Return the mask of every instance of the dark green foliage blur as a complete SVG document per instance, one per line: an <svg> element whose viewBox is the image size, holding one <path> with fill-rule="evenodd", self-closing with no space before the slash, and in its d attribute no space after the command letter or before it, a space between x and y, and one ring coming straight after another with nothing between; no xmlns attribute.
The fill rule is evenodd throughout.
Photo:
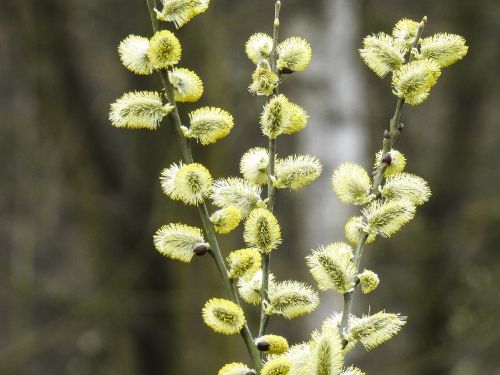
<svg viewBox="0 0 500 375"><path fill-rule="evenodd" d="M199 226L195 210L171 201L161 194L158 178L161 169L180 159L172 125L165 121L157 132L114 129L107 120L108 104L128 90L160 89L158 76L137 77L120 66L116 45L129 34L151 35L145 0L48 0L26 1L4 0L0 3L0 172L0 374L70 374L214 374L227 361L249 361L240 337L219 337L202 324L200 308L208 298L225 296L210 258L195 258L190 266L163 258L152 247L152 234L160 225L175 221ZM326 57L314 44L315 33L303 34L313 22L316 34L332 22L323 10L332 3L355 2L359 36L351 45L355 51L363 36L383 30L389 32L398 18L430 16L426 35L443 31L464 35L471 49L465 59L445 70L430 98L420 106L404 110L405 129L397 147L407 155L411 171L427 179L434 193L429 203L420 209L415 220L391 240L379 240L368 252L362 263L379 274L382 282L376 293L356 299L356 312L385 310L409 316L407 325L399 336L369 354L359 348L347 358L369 374L451 375L500 374L500 327L497 322L500 306L500 155L500 2L496 0L419 1L283 0L282 22L284 35L302 34L311 41L316 61ZM194 146L194 155L218 177L237 174L239 158L249 147L266 145L258 129L258 116L264 103L261 97L252 97L246 90L253 67L244 54L243 44L254 31L271 32L273 5L271 0L213 0L209 10L177 32L183 44L182 65L198 72L207 88L199 105L217 105L233 113L237 123L231 135L213 147ZM369 166L395 104L388 82L377 78L356 59L366 91L363 124L367 141L365 166ZM312 281L302 257L310 250L298 246L301 234L294 215L308 215L293 203L294 194L279 194L276 207L287 240L271 266L281 275ZM295 342L305 341L325 316L314 315L315 320L271 321L271 330L285 334ZM241 247L241 228L222 241L226 252ZM307 84L307 72L301 77L300 96L315 99L315 84ZM279 144L281 153L293 151L297 137ZM324 76L333 79L344 71L325 70ZM286 88L297 94L293 80L287 78ZM339 98L321 97L327 107ZM184 114L198 105L181 105ZM330 311L339 308L340 295ZM334 113L329 126L337 126Z"/></svg>

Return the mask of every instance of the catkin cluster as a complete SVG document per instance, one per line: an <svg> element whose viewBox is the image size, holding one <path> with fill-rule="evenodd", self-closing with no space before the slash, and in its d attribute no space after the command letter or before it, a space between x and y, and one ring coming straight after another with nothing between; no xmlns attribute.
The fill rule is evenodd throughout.
<svg viewBox="0 0 500 375"><path fill-rule="evenodd" d="M363 48L359 50L361 57L371 70L381 78L392 73L392 84L393 92L397 97L402 98L410 105L416 105L422 103L429 95L431 89L436 83L441 73L441 69L450 65L461 59L466 55L468 48L465 43L465 39L459 35L444 33L439 33L430 37L420 38L419 31L426 22L426 18L420 23L407 19L402 19L395 24L391 35L382 32L368 36L363 41ZM410 54L409 60L405 57Z"/></svg>
<svg viewBox="0 0 500 375"><path fill-rule="evenodd" d="M292 73L304 71L311 62L312 50L306 39L294 36L278 41L280 0L276 1L273 36L257 32L246 41L245 52L255 67L248 90L253 94L266 97L266 102L260 116L261 133L268 139L269 148L253 147L243 154L239 163L241 176L214 179L208 168L194 161L187 145L192 140L208 146L227 136L234 126L233 116L225 110L214 107L203 107L190 112L182 122L176 103L198 101L203 93L203 82L195 72L178 66L182 53L181 43L173 32L156 28L157 22L172 22L177 29L208 9L210 0L161 0L161 9L154 8L155 0L147 0L153 20L154 34L151 38L129 34L118 46L121 63L131 72L141 75L160 73L165 91L137 91L126 93L111 105L109 119L114 127L155 130L166 116L176 125L183 150L183 159L163 169L160 175L160 185L165 196L189 206L198 206L204 229L180 223L163 225L153 236L154 246L159 253L171 259L189 264L195 255L211 254L229 291L226 298L210 298L200 312L205 324L215 332L226 335L242 334L253 363L232 362L219 369L218 375L319 375L363 375L362 370L345 364L345 355L359 343L369 350L377 347L398 333L407 321L405 317L383 311L359 317L350 313L350 305L345 304L342 312L331 314L311 336L308 342L292 345L280 335L266 333L267 322L272 315L292 319L311 313L319 304L319 296L312 286L293 280L281 280L269 270L269 258L282 244L282 232L278 219L273 212L274 197L280 189L299 190L314 182L322 173L322 165L316 157L309 155L282 156L276 153L276 143L280 136L295 134L306 127L308 120L307 112L279 91L280 81ZM357 287L365 294L373 292L380 282L378 275L369 269L360 270L361 256L365 245L393 235L414 218L417 207L429 200L431 192L426 180L405 171L406 157L394 147L394 131L384 138L384 149L376 153L372 174L356 163L344 162L334 169L331 182L333 191L343 203L360 207L360 215L350 218L345 225L345 240L318 247L306 257L307 265L321 292L331 290L344 295L344 301L349 301ZM442 33L426 38L421 38L426 18L420 23L406 19L397 22L391 35L380 33L365 37L360 54L365 62L380 78L392 73L392 91L399 99L398 105L423 103L444 68L463 58L467 52L465 40L457 35ZM244 247L222 255L216 237L233 231L242 224ZM254 339L240 300L250 305L261 305L259 334Z"/></svg>

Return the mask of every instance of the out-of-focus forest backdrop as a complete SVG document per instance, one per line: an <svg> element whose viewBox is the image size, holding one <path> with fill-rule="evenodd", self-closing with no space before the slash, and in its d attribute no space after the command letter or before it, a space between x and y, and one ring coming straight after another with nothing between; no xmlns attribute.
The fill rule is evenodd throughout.
<svg viewBox="0 0 500 375"><path fill-rule="evenodd" d="M121 66L116 45L129 34L151 35L145 0L49 0L27 1L1 0L0 5L0 143L1 155L0 212L0 374L215 374L222 364L231 360L249 361L239 337L219 337L202 324L200 308L209 297L224 295L216 271L209 258L196 258L189 266L163 258L152 247L152 235L159 226L171 222L199 223L195 209L187 209L162 195L158 179L161 169L180 159L172 125L166 122L156 132L113 129L107 118L109 103L130 89L160 89L158 77L136 77ZM280 278L295 278L313 283L303 258L316 245L343 239L343 223L354 211L340 205L328 186L331 172L342 160L354 160L369 168L395 104L388 80L380 80L364 66L356 52L364 35L389 30L398 19L429 17L426 35L442 31L464 35L470 47L468 57L445 70L429 99L423 105L404 109L405 130L397 145L409 157L408 170L426 178L434 191L431 201L419 210L415 220L391 240L379 240L367 250L363 265L376 271L383 281L376 293L355 300L357 314L384 309L409 316L407 325L398 337L371 353L359 348L347 357L369 374L446 375L499 374L500 240L500 2L496 0L397 1L351 0L283 0L281 36L301 35L311 42L314 52L313 63L307 72L284 77L284 92L309 111L310 124L299 136L279 139L278 153L307 152L320 156L325 168L322 179L298 193L280 192L275 206L284 231L285 242L273 258L273 272ZM215 145L194 148L195 157L207 165L216 177L235 175L241 154L252 146L266 144L257 126L263 100L246 92L253 67L244 54L243 44L254 31L271 32L273 1L213 0L210 9L177 32L184 46L182 65L198 71L207 88L200 105L218 105L233 113L237 123L230 136ZM286 334L294 342L304 341L323 319L340 306L341 297L322 294L322 307L309 317L287 322L273 318L270 330ZM241 229L222 240L225 250L241 248ZM196 105L181 106L184 114Z"/></svg>

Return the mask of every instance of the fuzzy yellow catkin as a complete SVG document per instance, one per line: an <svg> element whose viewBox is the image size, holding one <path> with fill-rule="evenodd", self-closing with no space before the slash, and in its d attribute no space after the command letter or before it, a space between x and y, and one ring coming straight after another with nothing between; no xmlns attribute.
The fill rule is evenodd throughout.
<svg viewBox="0 0 500 375"><path fill-rule="evenodd" d="M404 63L405 47L403 43L384 33L379 33L379 34L368 36L363 40L363 48L359 50L360 55L368 67L375 73L382 78L389 73L398 69Z"/></svg>
<svg viewBox="0 0 500 375"><path fill-rule="evenodd" d="M418 31L419 23L409 19L405 18L398 21L395 25L392 32L392 36L397 40L403 43L407 47L411 45L414 41Z"/></svg>
<svg viewBox="0 0 500 375"><path fill-rule="evenodd" d="M235 250L228 255L227 260L229 268L229 278L233 278L231 279L247 276L251 276L256 273L259 269L261 264L261 254L257 249L250 248L246 249Z"/></svg>
<svg viewBox="0 0 500 375"><path fill-rule="evenodd" d="M343 162L334 172L332 178L332 186L334 191L337 196L343 203L348 204L362 205L368 202L373 198L370 195L371 186L372 186L371 180L364 168L357 164L348 162Z"/></svg>
<svg viewBox="0 0 500 375"><path fill-rule="evenodd" d="M172 259L187 263L190 262L194 255L194 251L199 245L206 245L201 229L181 224L170 224L162 227L153 235L154 245L158 252Z"/></svg>
<svg viewBox="0 0 500 375"><path fill-rule="evenodd" d="M210 218L211 222L214 224L214 228L216 232L222 234L226 234L230 232L236 228L239 224L241 220L241 213L236 207L232 206L228 206L217 211L212 214Z"/></svg>
<svg viewBox="0 0 500 375"><path fill-rule="evenodd" d="M304 39L300 37L292 37L286 39L277 46L278 59L277 62L277 68L282 71L286 70L290 72L303 71L309 66L312 56L312 50L309 43Z"/></svg>
<svg viewBox="0 0 500 375"><path fill-rule="evenodd" d="M344 229L346 238L353 244L357 245L361 239L363 237L367 234L365 232L366 226L363 222L363 216L357 216L349 219L346 224ZM376 238L376 233L374 232L369 234L365 241L366 245L372 243Z"/></svg>
<svg viewBox="0 0 500 375"><path fill-rule="evenodd" d="M420 58L430 59L436 62L441 67L446 67L456 62L464 57L468 51L465 40L462 36L448 33L439 33L429 37L423 38L420 42Z"/></svg>
<svg viewBox="0 0 500 375"><path fill-rule="evenodd" d="M395 149L391 149L388 153L390 164L386 165L385 171L384 172L384 176L387 177L403 171L406 165L406 157L402 153ZM382 149L376 153L375 157L374 170L378 170L382 162L382 157L385 155L382 155Z"/></svg>
<svg viewBox="0 0 500 375"><path fill-rule="evenodd" d="M179 200L179 198L176 194L175 182L175 178L177 173L184 164L180 161L178 164L174 163L168 167L162 170L160 177L161 188L165 195L169 197L174 200Z"/></svg>
<svg viewBox="0 0 500 375"><path fill-rule="evenodd" d="M415 210L415 206L410 201L398 199L400 200L375 201L362 210L362 212L367 221L365 228L365 232L369 234L376 234L388 238L401 229L402 226L414 218Z"/></svg>
<svg viewBox="0 0 500 375"><path fill-rule="evenodd" d="M214 143L229 134L234 125L234 120L232 115L228 112L222 109L214 107L204 107L189 113L190 123L189 129L183 128L185 137L197 139L202 145L206 145Z"/></svg>
<svg viewBox="0 0 500 375"><path fill-rule="evenodd" d="M256 33L251 36L246 43L245 47L245 51L250 60L255 64L258 64L262 59L268 59L271 53L273 45L273 41L272 37L266 34L262 33Z"/></svg>
<svg viewBox="0 0 500 375"><path fill-rule="evenodd" d="M278 335L268 334L255 339L255 343L260 351L262 351L269 355L280 355L285 353L289 348L288 341L283 337Z"/></svg>
<svg viewBox="0 0 500 375"><path fill-rule="evenodd" d="M274 184L275 188L289 188L293 190L298 190L315 181L320 175L322 171L322 166L318 159L309 155L292 155L284 159L277 159L275 169L276 178Z"/></svg>
<svg viewBox="0 0 500 375"><path fill-rule="evenodd" d="M335 312L323 321L321 328L323 333L324 332L329 329L335 329L337 332L341 323L342 317L342 312ZM348 342L343 342L342 346L346 345L342 350L344 355L352 350L356 346L357 340L351 338L346 336L342 337ZM357 319L352 313L348 319L350 326L350 323L354 318Z"/></svg>
<svg viewBox="0 0 500 375"><path fill-rule="evenodd" d="M221 334L230 335L238 333L243 327L246 320L242 309L238 305L231 301L225 299L213 298L206 302L202 310L202 316L205 324L211 328L216 332Z"/></svg>
<svg viewBox="0 0 500 375"><path fill-rule="evenodd" d="M242 157L240 163L240 171L243 176L248 182L259 185L263 185L267 183L267 170L269 162L269 155L267 150L258 146L247 151Z"/></svg>
<svg viewBox="0 0 500 375"><path fill-rule="evenodd" d="M177 172L173 181L174 187L174 192L171 198L179 200L186 204L193 205L197 205L203 202L211 193L213 181L209 171L202 165L198 163L190 163L182 166Z"/></svg>
<svg viewBox="0 0 500 375"><path fill-rule="evenodd" d="M261 297L260 293L262 284L262 269L260 269L250 277L242 277L238 279L237 288L238 286L238 292L242 299L246 302L253 305L258 305L261 301ZM275 280L274 275L270 272L269 277L268 291L273 290L275 285Z"/></svg>
<svg viewBox="0 0 500 375"><path fill-rule="evenodd" d="M159 125L163 118L172 111L173 107L169 104L163 104L160 94L156 92L144 91L128 92L111 104L110 109L109 118L113 126L121 128L144 129L155 130Z"/></svg>
<svg viewBox="0 0 500 375"><path fill-rule="evenodd" d="M264 205L261 199L261 187L245 180L241 178L233 178L220 179L216 180L213 186L212 199L214 206L223 207L233 206L239 209L243 218L246 218L251 211L256 208L263 207Z"/></svg>
<svg viewBox="0 0 500 375"><path fill-rule="evenodd" d="M129 35L127 38L120 42L118 49L121 62L126 68L134 73L141 75L149 75L155 70L148 56L149 44L149 39L135 35Z"/></svg>
<svg viewBox="0 0 500 375"><path fill-rule="evenodd" d="M354 263L352 262L353 254L352 248L348 245L342 242L336 242L325 247L321 247L317 250L313 251L312 254L306 257L307 263L311 273L317 282L320 290L326 290L333 289L340 293L345 293L353 289L354 286L353 279L356 273L356 269Z"/></svg>
<svg viewBox="0 0 500 375"><path fill-rule="evenodd" d="M302 343L291 346L289 350L283 355L291 361L292 365L290 369L289 375L306 375L313 374L311 366L311 349L309 343Z"/></svg>
<svg viewBox="0 0 500 375"><path fill-rule="evenodd" d="M180 28L197 15L204 12L209 7L210 0L161 0L163 7L162 11L155 10L156 15L159 20L167 22L173 22L177 28Z"/></svg>
<svg viewBox="0 0 500 375"><path fill-rule="evenodd" d="M167 68L178 63L181 57L182 50L180 42L174 34L167 30L163 30L156 32L150 40L150 44L148 52L148 56L155 69Z"/></svg>
<svg viewBox="0 0 500 375"><path fill-rule="evenodd" d="M286 134L288 135L293 134L303 129L307 124L308 116L305 110L301 107L295 103L289 102L286 109L284 121L282 125L282 134Z"/></svg>
<svg viewBox="0 0 500 375"><path fill-rule="evenodd" d="M319 298L317 292L308 285L304 283L296 281L283 281L285 282L276 283L273 288L269 290L269 303L265 310L266 310L266 314L271 315L275 314L280 315L287 319L293 319L310 313L316 309L319 304Z"/></svg>
<svg viewBox="0 0 500 375"><path fill-rule="evenodd" d="M282 134L292 134L302 129L306 126L308 117L304 109L295 104L290 102L284 95L281 94L274 97L266 103L260 121L262 133L273 140Z"/></svg>
<svg viewBox="0 0 500 375"><path fill-rule="evenodd" d="M440 67L435 61L428 59L424 59L420 60L416 60L404 65L393 74L392 81L393 93L400 98L404 99L407 104L414 105L421 104L429 95L430 90L436 83L441 73Z"/></svg>
<svg viewBox="0 0 500 375"><path fill-rule="evenodd" d="M250 213L245 223L244 235L244 239L248 246L258 248L263 253L268 253L277 248L281 241L281 230L278 221L272 213L266 209L262 208L257 208Z"/></svg>
<svg viewBox="0 0 500 375"><path fill-rule="evenodd" d="M372 271L368 270L365 269L362 273L358 275L362 293L364 294L368 294L372 292L372 291L376 289L379 283L379 278L377 274Z"/></svg>
<svg viewBox="0 0 500 375"><path fill-rule="evenodd" d="M358 368L356 368L352 366L351 366L347 368L339 375L365 375L365 373Z"/></svg>
<svg viewBox="0 0 500 375"><path fill-rule="evenodd" d="M387 178L382 188L380 189L381 197L385 199L406 199L416 206L421 205L429 200L431 193L430 189L427 183L423 178L407 173L397 173Z"/></svg>
<svg viewBox="0 0 500 375"><path fill-rule="evenodd" d="M203 82L196 73L187 69L183 68L175 68L168 72L168 78L174 89L174 98L176 102L194 102L198 101L201 97L203 93Z"/></svg>
<svg viewBox="0 0 500 375"><path fill-rule="evenodd" d="M250 373L251 369L246 366L245 364L241 363L231 363L224 366L219 370L218 375L246 375Z"/></svg>
<svg viewBox="0 0 500 375"><path fill-rule="evenodd" d="M284 356L283 356L272 359L265 363L263 368L260 375L285 375L289 374L292 364L290 360Z"/></svg>
<svg viewBox="0 0 500 375"><path fill-rule="evenodd" d="M343 365L342 339L337 329L332 327L326 327L320 332L314 332L312 336L311 345L311 350L312 374L338 374L342 371Z"/></svg>
<svg viewBox="0 0 500 375"><path fill-rule="evenodd" d="M406 322L406 318L396 314L381 312L360 318L354 319L349 329L349 336L356 340L359 340L368 351L378 346L387 341L399 332Z"/></svg>
<svg viewBox="0 0 500 375"><path fill-rule="evenodd" d="M252 82L248 88L251 93L261 96L267 96L272 95L274 91L277 87L279 82L279 78L277 74L274 73L266 60L262 60L258 65L256 69L252 75Z"/></svg>

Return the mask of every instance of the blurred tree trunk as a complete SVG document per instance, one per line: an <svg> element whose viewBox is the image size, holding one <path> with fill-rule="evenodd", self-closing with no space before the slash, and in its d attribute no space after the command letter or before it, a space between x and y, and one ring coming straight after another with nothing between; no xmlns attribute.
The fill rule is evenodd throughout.
<svg viewBox="0 0 500 375"><path fill-rule="evenodd" d="M365 115L365 99L359 67L356 63L359 33L360 6L354 2L346 0L333 1L323 1L314 21L310 19L304 22L308 29L302 30L317 37L311 41L314 48L314 60L304 80L308 82L300 92L305 106L311 117L309 125L299 136L299 151L317 156L323 164L323 172L320 180L308 187L299 204L299 212L306 212L301 216L301 232L299 264L305 266L303 257L319 245L344 240L343 226L354 210L340 202L333 193L331 187L331 173L342 161L355 161L366 165L366 133L363 122ZM314 316L309 329L316 329L324 318L341 307L341 298L333 294L324 294L319 310ZM317 29L311 30L313 24Z"/></svg>

